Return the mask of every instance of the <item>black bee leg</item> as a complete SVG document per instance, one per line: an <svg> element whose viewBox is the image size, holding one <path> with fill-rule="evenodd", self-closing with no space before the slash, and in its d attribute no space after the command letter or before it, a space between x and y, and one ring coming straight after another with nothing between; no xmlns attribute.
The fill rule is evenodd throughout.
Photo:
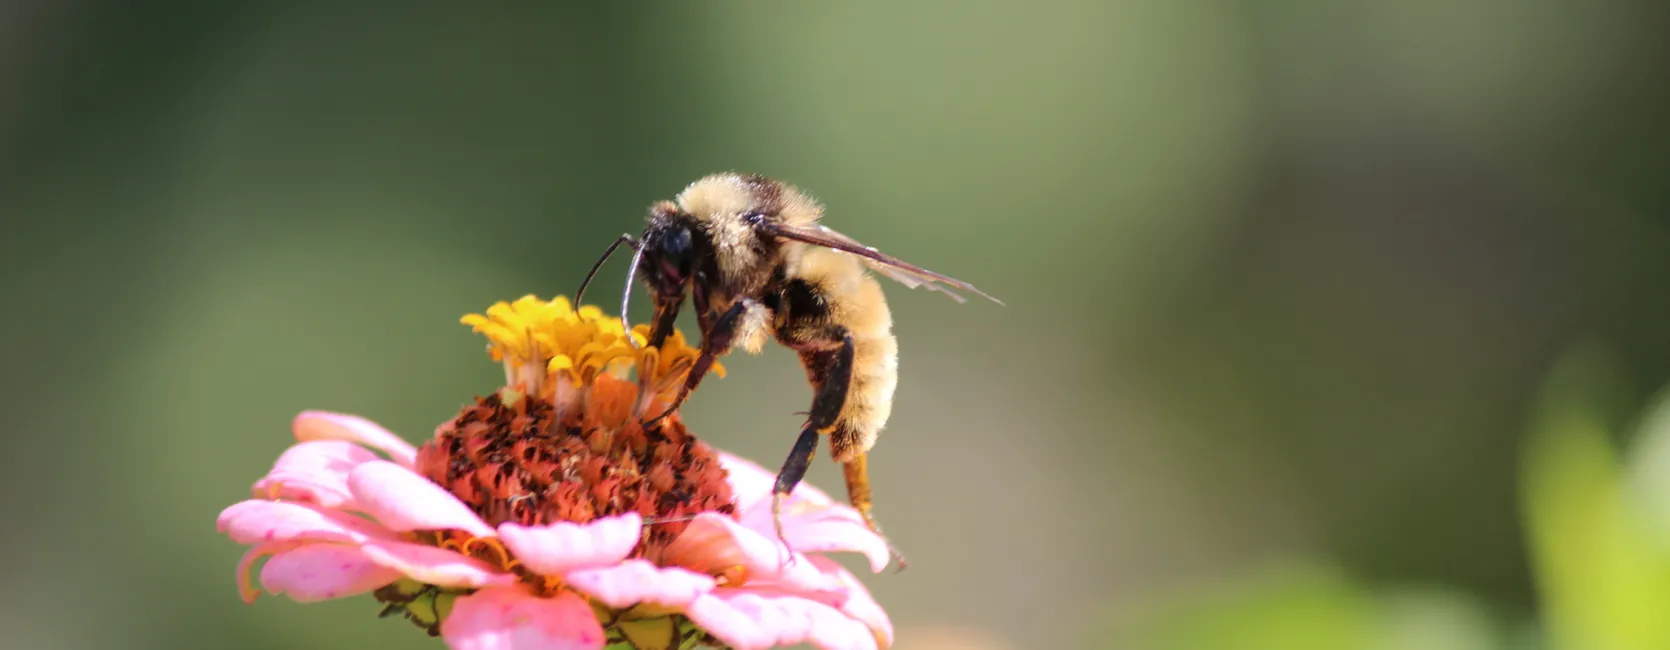
<svg viewBox="0 0 1670 650"><path fill-rule="evenodd" d="M800 434L777 476L773 490L772 514L776 534L783 547L790 552L786 563L793 563L792 548L786 538L782 524L781 515L782 496L789 494L803 479L814 457L819 440L819 432L814 428L808 425Z"/></svg>
<svg viewBox="0 0 1670 650"><path fill-rule="evenodd" d="M740 317L747 309L751 301L739 300L718 317L704 335L699 355L687 374L685 382L678 395L665 411L651 419L644 422L643 426L647 427L676 411L699 384L705 375L710 370L718 355L728 351L735 335Z"/></svg>
<svg viewBox="0 0 1670 650"><path fill-rule="evenodd" d="M845 329L834 329L830 338L838 338L842 343L834 349L802 351L802 359L816 390L806 423L794 447L777 476L773 490L773 520L779 540L790 549L782 528L781 513L782 498L791 493L802 480L814 455L819 435L833 430L844 407L850 386L855 343Z"/></svg>
<svg viewBox="0 0 1670 650"><path fill-rule="evenodd" d="M684 300L683 294L669 296L656 296L654 303L655 317L648 338L648 346L659 348L674 329L675 322L680 311ZM627 331L627 336L631 337L631 332Z"/></svg>
<svg viewBox="0 0 1670 650"><path fill-rule="evenodd" d="M831 349L802 352L802 359L815 387L814 399L808 412L807 426L821 433L829 433L835 426L844 407L851 383L852 369L855 350L853 338L842 328L832 327L831 339L838 344Z"/></svg>
<svg viewBox="0 0 1670 650"><path fill-rule="evenodd" d="M716 315L711 310L707 287L710 283L705 272L697 270L694 275L691 285L690 295L698 325L698 332L703 333L704 340L711 328L712 322Z"/></svg>

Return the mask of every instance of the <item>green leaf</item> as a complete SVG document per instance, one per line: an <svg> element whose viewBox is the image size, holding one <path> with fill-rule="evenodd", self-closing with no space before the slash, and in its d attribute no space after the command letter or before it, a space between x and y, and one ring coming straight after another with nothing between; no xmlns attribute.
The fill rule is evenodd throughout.
<svg viewBox="0 0 1670 650"><path fill-rule="evenodd" d="M1642 420L1633 445L1629 465L1628 491L1630 500L1639 506L1661 544L1670 545L1670 387L1661 392Z"/></svg>
<svg viewBox="0 0 1670 650"><path fill-rule="evenodd" d="M1522 487L1532 562L1543 604L1547 637L1551 650L1660 650L1670 647L1670 559L1654 544L1648 520L1632 507L1624 489L1624 478L1599 407L1604 397L1597 388L1610 378L1609 367L1594 356L1570 356L1549 376L1522 462Z"/></svg>

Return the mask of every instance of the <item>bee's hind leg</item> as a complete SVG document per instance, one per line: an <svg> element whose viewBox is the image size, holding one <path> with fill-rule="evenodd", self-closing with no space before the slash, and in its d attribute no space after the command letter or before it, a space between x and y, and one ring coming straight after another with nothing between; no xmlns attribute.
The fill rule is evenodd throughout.
<svg viewBox="0 0 1670 650"><path fill-rule="evenodd" d="M868 528L883 540L896 567L896 571L903 571L907 565L907 560L903 555L888 539L872 513L872 498L867 465L867 454L860 452L841 464L850 502L859 513Z"/></svg>

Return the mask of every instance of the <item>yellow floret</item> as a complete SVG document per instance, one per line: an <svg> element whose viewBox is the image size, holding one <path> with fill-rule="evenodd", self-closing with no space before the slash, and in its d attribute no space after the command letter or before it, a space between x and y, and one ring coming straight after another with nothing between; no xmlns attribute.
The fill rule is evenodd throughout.
<svg viewBox="0 0 1670 650"><path fill-rule="evenodd" d="M594 306L586 305L576 310L565 296L546 301L529 294L510 303L500 302L491 306L482 314L467 314L459 321L489 338L489 355L496 361L504 362L508 369L518 369L534 364L542 365L548 382L561 377L583 386L589 384L600 373L624 364L635 367L646 384L664 389L673 375L689 370L700 351L690 346L680 331L673 331L659 350L647 347L649 326L635 326L629 341L620 321ZM711 372L723 377L724 368L715 362Z"/></svg>

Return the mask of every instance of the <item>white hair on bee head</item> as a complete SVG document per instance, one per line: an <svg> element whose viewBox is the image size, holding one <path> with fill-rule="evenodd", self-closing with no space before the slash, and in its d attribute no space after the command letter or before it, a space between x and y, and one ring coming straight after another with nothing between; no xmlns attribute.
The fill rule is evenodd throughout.
<svg viewBox="0 0 1670 650"><path fill-rule="evenodd" d="M752 215L786 223L803 224L816 223L822 207L792 186L762 176L722 173L707 176L688 185L676 198L677 207L706 233L713 246L721 252L717 257L720 272L730 281L738 281L758 271L759 265L767 261L760 258L757 231Z"/></svg>
<svg viewBox="0 0 1670 650"><path fill-rule="evenodd" d="M688 185L678 196L676 200L680 208L697 220L706 223L739 219L752 212L759 212L793 225L807 225L817 221L822 214L822 205L794 186L759 175L746 175L729 172L706 176Z"/></svg>

